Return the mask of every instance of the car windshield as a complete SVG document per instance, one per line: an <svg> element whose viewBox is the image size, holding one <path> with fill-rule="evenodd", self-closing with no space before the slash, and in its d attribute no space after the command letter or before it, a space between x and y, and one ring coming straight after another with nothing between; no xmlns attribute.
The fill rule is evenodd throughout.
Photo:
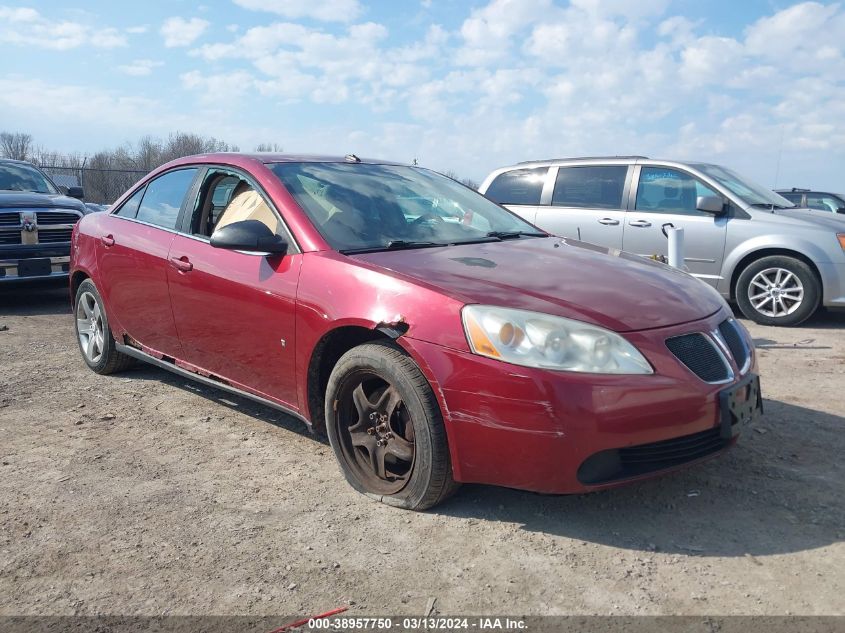
<svg viewBox="0 0 845 633"><path fill-rule="evenodd" d="M0 163L0 190L32 192L50 194L56 194L58 192L49 180L38 170L31 166L20 163Z"/></svg>
<svg viewBox="0 0 845 633"><path fill-rule="evenodd" d="M695 164L694 167L715 180L732 193L740 198L747 204L753 206L772 206L776 208L793 208L794 204L782 196L767 188L741 176L735 172L719 165L703 164Z"/></svg>
<svg viewBox="0 0 845 633"><path fill-rule="evenodd" d="M543 232L474 191L446 177L426 169L408 166L375 164L305 162L301 163L277 163L269 166L302 208L329 244L338 251L347 252L401 248L420 248L461 243L547 236Z"/></svg>

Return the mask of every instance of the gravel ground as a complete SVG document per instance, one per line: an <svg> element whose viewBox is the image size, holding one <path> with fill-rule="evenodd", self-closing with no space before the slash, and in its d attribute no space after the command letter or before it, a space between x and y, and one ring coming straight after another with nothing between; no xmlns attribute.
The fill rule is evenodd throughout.
<svg viewBox="0 0 845 633"><path fill-rule="evenodd" d="M464 486L455 498L428 513L411 513L379 505L352 491L340 475L329 446L309 435L300 423L271 410L145 366L110 378L90 373L79 356L64 286L54 284L0 291L0 614L314 614L349 605L349 615L421 614L435 598L434 611L444 614L845 614L845 514L843 510L845 425L845 314L821 314L798 329L775 329L748 324L759 348L766 414L729 454L674 475L606 492L580 496L545 496L485 486Z"/></svg>

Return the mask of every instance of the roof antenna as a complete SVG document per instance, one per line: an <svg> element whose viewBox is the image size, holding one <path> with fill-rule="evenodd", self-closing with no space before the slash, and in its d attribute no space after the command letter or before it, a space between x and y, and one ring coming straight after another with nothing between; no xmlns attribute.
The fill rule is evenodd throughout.
<svg viewBox="0 0 845 633"><path fill-rule="evenodd" d="M360 163L361 159L354 154L350 154L345 155L345 159L347 162Z"/></svg>

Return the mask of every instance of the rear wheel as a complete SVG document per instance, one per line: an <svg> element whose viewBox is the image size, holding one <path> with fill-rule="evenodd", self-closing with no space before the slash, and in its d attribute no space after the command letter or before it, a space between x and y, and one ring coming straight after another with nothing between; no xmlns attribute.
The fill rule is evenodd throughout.
<svg viewBox="0 0 845 633"><path fill-rule="evenodd" d="M442 417L431 387L413 360L393 344L376 342L359 346L343 355L333 370L328 383L325 404L328 436L343 473L347 480L356 490L385 503L413 510L422 510L432 507L452 494L458 487L452 478L451 464Z"/></svg>
<svg viewBox="0 0 845 633"><path fill-rule="evenodd" d="M79 345L83 358L88 366L98 374L110 374L127 368L134 364L134 359L116 350L115 341L110 330L106 313L100 296L95 285L90 279L86 279L80 285L77 291L74 304L75 328Z"/></svg>
<svg viewBox="0 0 845 633"><path fill-rule="evenodd" d="M815 312L819 305L821 297L821 285L815 274L805 262L788 256L770 256L754 261L743 270L738 280L736 290L736 300L744 315L758 323L768 325L794 326L803 322Z"/></svg>

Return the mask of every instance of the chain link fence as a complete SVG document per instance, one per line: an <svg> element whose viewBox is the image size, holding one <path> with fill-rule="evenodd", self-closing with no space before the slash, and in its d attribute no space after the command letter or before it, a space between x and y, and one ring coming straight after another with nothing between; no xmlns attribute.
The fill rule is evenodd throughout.
<svg viewBox="0 0 845 633"><path fill-rule="evenodd" d="M53 179L57 185L64 187L79 186L83 188L86 202L90 202L107 205L112 203L135 183L149 172L142 170L116 169L108 168L72 167L43 164L38 166Z"/></svg>

